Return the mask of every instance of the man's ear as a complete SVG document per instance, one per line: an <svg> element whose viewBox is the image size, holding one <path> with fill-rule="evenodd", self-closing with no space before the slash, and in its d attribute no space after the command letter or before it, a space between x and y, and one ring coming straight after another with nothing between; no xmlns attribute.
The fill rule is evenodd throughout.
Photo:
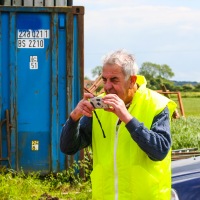
<svg viewBox="0 0 200 200"><path fill-rule="evenodd" d="M134 88L135 82L136 84L137 77L138 76L134 75L130 77L130 83L131 81L130 85L130 89Z"/></svg>

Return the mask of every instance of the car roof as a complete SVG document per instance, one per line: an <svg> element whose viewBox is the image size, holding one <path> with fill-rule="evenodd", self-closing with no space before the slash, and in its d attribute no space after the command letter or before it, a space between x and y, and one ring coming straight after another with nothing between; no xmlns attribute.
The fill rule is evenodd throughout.
<svg viewBox="0 0 200 200"><path fill-rule="evenodd" d="M199 177L200 179L200 156L196 157L193 157L185 159L178 160L174 161L172 161L172 178L175 180L179 179L192 178L196 177L195 178Z"/></svg>
<svg viewBox="0 0 200 200"><path fill-rule="evenodd" d="M172 161L172 170L176 170L181 168L185 168L185 166L190 169L194 168L195 167L199 168L200 170L200 156L196 156L198 157L193 157L185 159L178 160Z"/></svg>

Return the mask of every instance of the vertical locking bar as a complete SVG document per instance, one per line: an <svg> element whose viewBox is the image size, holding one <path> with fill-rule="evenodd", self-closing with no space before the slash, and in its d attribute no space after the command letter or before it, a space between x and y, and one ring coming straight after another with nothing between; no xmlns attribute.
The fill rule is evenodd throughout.
<svg viewBox="0 0 200 200"><path fill-rule="evenodd" d="M11 135L10 130L11 127L10 120L9 110L6 110L6 125L7 139L7 152L8 150L7 154L8 160L10 160L11 152L11 142L10 133Z"/></svg>
<svg viewBox="0 0 200 200"><path fill-rule="evenodd" d="M67 6L73 6L73 0L67 0Z"/></svg>
<svg viewBox="0 0 200 200"><path fill-rule="evenodd" d="M9 112L10 111L6 110L6 119L2 120L0 123L0 141L1 139L0 144L0 162L3 161L7 161L10 168L11 168L10 158L11 154L11 146L10 133L10 129L11 125L10 124L10 119ZM7 157L3 157L2 154L2 128L4 123L6 123L6 132L7 148Z"/></svg>
<svg viewBox="0 0 200 200"><path fill-rule="evenodd" d="M4 0L0 0L0 5L4 5Z"/></svg>
<svg viewBox="0 0 200 200"><path fill-rule="evenodd" d="M3 144L2 135L2 129L3 125L6 121L6 119L5 119L1 121L0 122L0 161L1 161L3 157L2 156L2 145L3 147L2 142Z"/></svg>

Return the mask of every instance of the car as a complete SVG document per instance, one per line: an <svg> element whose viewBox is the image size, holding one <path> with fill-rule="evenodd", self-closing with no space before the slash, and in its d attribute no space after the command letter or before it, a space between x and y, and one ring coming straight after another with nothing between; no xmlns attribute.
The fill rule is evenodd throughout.
<svg viewBox="0 0 200 200"><path fill-rule="evenodd" d="M200 200L200 156L196 156L194 157L190 157L190 158L172 161L172 196L171 200Z"/></svg>

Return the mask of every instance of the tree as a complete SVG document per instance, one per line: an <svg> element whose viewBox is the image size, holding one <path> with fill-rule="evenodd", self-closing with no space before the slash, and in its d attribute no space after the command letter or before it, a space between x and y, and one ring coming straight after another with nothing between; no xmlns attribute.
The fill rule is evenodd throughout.
<svg viewBox="0 0 200 200"><path fill-rule="evenodd" d="M174 75L174 74L169 66L165 64L163 65L159 65L154 63L148 62L144 62L142 65L142 66L139 71L139 74L144 75L147 79L150 78L150 79L155 78L159 78L159 77L161 78L168 79L173 77Z"/></svg>
<svg viewBox="0 0 200 200"><path fill-rule="evenodd" d="M200 91L200 83L196 85L195 86L195 91Z"/></svg>
<svg viewBox="0 0 200 200"><path fill-rule="evenodd" d="M146 77L148 83L148 87L152 89L160 89L161 85L167 83L169 86L169 82L171 81L167 80L175 75L174 74L169 66L165 64L163 65L161 65L149 62L144 62L139 70L139 74L140 74ZM174 84L170 85L172 87L173 85Z"/></svg>
<svg viewBox="0 0 200 200"><path fill-rule="evenodd" d="M168 79L173 77L174 75L174 74L171 69L168 65L164 64L165 65L160 65L159 71L159 75L163 78Z"/></svg>
<svg viewBox="0 0 200 200"><path fill-rule="evenodd" d="M102 72L102 68L104 67L101 66L97 66L93 69L92 70L92 75L93 77L98 76L100 76Z"/></svg>
<svg viewBox="0 0 200 200"><path fill-rule="evenodd" d="M195 87L191 84L186 84L182 86L184 92L185 91L192 91Z"/></svg>
<svg viewBox="0 0 200 200"><path fill-rule="evenodd" d="M139 70L139 74L143 75L144 76L148 79L156 78L158 76L159 68L158 70L159 66L159 65L153 63L147 62L145 62L145 64L144 62Z"/></svg>

